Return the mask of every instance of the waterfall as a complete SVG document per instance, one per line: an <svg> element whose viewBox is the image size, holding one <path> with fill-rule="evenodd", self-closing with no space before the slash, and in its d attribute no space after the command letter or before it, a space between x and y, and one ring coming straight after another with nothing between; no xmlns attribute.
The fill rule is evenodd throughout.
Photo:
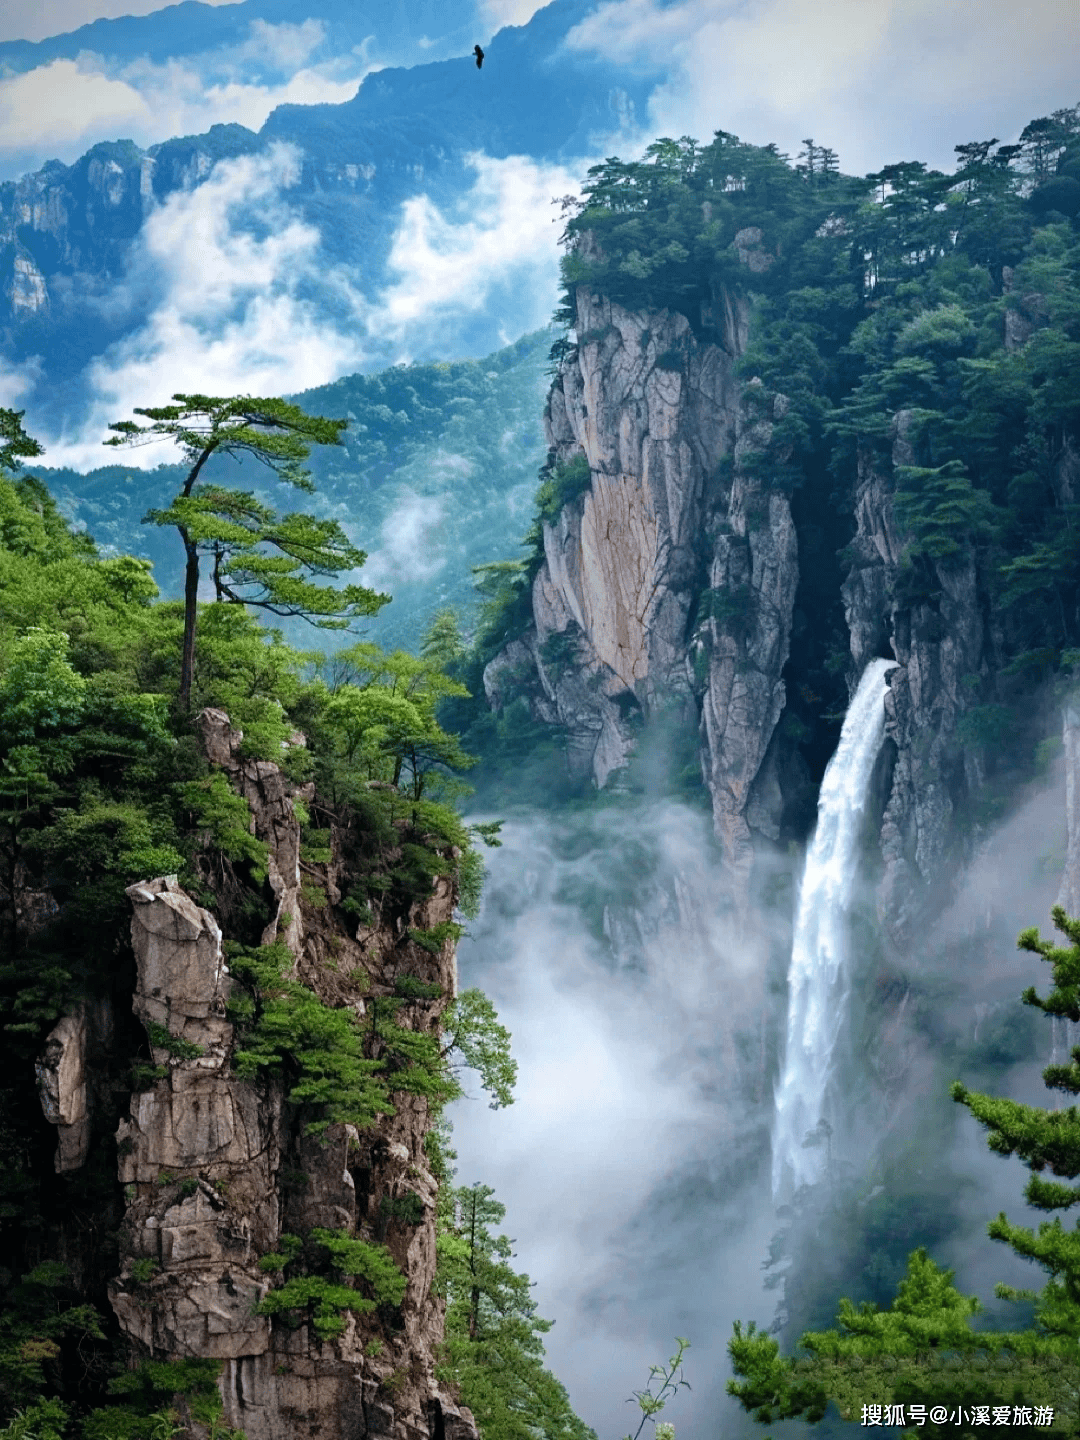
<svg viewBox="0 0 1080 1440"><path fill-rule="evenodd" d="M784 1067L776 1092L773 1140L773 1195L820 1179L830 1152L831 1130L824 1112L833 1052L845 1015L850 985L847 962L849 909L857 870L861 823L867 801L871 776L884 732L885 675L896 663L876 658L867 665L845 718L838 747L828 765L820 791L817 822L800 886L789 976L789 1000Z"/></svg>

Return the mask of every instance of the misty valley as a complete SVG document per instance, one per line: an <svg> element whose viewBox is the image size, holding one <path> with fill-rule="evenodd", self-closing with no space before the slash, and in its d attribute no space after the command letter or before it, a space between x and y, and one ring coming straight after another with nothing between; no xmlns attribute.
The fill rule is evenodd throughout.
<svg viewBox="0 0 1080 1440"><path fill-rule="evenodd" d="M0 183L0 928L0 1440L690 1440L880 1429L906 1436L1080 1433L1080 1037L1080 106L1028 120L1012 141L959 142L950 172L910 159L858 177L810 138L796 157L732 134L641 140L647 73L623 55L602 86L579 37L596 12L559 0L476 46L466 15L425 60L436 12L401 16L398 63L372 67L352 99L278 105L259 131L231 124L160 142L109 141ZM541 235L560 279L551 317L512 269L457 330L422 329L401 236L422 234L491 158L549 168L498 172L530 211L555 181L574 185ZM97 34L110 65L184 54L176 15L164 10ZM363 23L329 7L296 54L367 56ZM225 67L244 7L190 6L190 33ZM5 77L91 53L64 37L0 44ZM295 390L259 358L284 327L296 348ZM197 375L199 315L218 305L221 330ZM268 18L295 48L297 11L263 6ZM167 271L189 292L185 310L154 289Z"/></svg>

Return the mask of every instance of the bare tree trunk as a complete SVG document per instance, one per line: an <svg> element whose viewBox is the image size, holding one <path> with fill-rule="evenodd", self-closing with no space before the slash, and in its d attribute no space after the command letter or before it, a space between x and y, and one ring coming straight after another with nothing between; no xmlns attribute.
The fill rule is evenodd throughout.
<svg viewBox="0 0 1080 1440"><path fill-rule="evenodd" d="M186 712L190 709L194 665L199 571L199 562L197 548L184 527L179 527L187 555L185 579L185 619L179 700L181 709Z"/></svg>

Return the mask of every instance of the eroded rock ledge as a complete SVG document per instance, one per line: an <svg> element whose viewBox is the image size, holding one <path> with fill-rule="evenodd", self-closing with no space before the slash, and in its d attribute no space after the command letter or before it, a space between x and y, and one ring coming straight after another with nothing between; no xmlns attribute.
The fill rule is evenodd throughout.
<svg viewBox="0 0 1080 1440"><path fill-rule="evenodd" d="M127 1199L121 1272L110 1289L110 1300L137 1358L213 1357L224 1361L221 1388L227 1424L242 1428L249 1440L362 1440L477 1440L473 1419L434 1378L435 1353L442 1336L443 1305L434 1294L436 1181L429 1170L423 1145L429 1121L425 1100L400 1094L395 1113L364 1132L337 1124L318 1139L299 1133L276 1081L241 1081L230 1069L236 1032L226 1012L231 986L218 923L170 875L131 886L133 946L139 975L132 1007L147 1029L158 1076L134 1095L119 1132L120 1172ZM298 793L275 765L238 759L241 736L222 712L205 711L199 721L207 753L251 804L253 832L270 847L269 880L276 908L263 940L285 939L300 973L326 1003L342 1003L334 982L363 963L377 988L393 992L392 964L402 963L407 926L385 936L369 925L357 939L331 904L313 912L300 892L300 829L292 804ZM380 1223L381 1200L416 1195L423 1213L419 1223L381 1225L378 1233L409 1280L395 1329L374 1316L349 1315L344 1334L324 1343L304 1324L292 1330L253 1312L270 1285L257 1264L285 1232L302 1234L319 1225L371 1239ZM426 929L452 918L454 898L449 880L437 879L430 898L414 906L407 923ZM454 948L448 943L436 957L425 951L403 957L450 996L454 981ZM79 1123L71 1102L58 1101L58 1114L69 1127ZM60 1058L57 1075L73 1075L75 1060ZM336 952L337 971L325 966L328 946ZM74 1043L53 1032L60 1048Z"/></svg>

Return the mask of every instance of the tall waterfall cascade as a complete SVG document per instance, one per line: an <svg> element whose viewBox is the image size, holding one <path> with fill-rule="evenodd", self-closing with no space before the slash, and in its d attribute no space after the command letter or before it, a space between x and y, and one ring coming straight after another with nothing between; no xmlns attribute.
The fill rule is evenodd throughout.
<svg viewBox="0 0 1080 1440"><path fill-rule="evenodd" d="M845 1020L850 989L848 956L849 914L857 876L862 822L869 796L871 778L884 733L885 676L896 663L876 658L866 666L846 716L837 748L825 772L818 803L818 815L800 886L789 976L789 999L784 1066L775 1094L772 1188L775 1198L820 1180L828 1162L831 1132L825 1111L834 1051Z"/></svg>

